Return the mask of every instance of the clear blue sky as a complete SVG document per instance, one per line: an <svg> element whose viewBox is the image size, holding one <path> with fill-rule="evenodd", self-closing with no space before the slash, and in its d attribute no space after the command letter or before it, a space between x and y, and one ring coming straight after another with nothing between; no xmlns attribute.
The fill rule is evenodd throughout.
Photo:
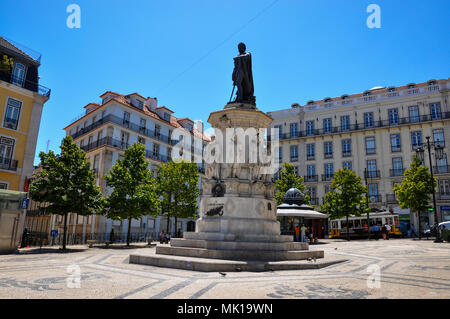
<svg viewBox="0 0 450 319"><path fill-rule="evenodd" d="M231 77L233 58L237 53L237 43L243 41L253 56L253 70L257 107L266 112L289 107L294 101L303 104L309 100L361 92L375 86L403 85L409 83L450 77L449 41L450 19L450 1L446 0L253 0L47 0L2 0L3 6L9 9L0 11L0 34L42 53L42 64L40 68L41 84L52 89L51 99L45 104L36 152L36 164L39 151L45 150L50 138L50 149L59 152L59 144L64 135L62 128L83 111L82 107L90 102L100 102L99 95L109 90L125 93L138 92L144 96L158 97L159 103L174 110L176 116L206 121L210 112L223 107L230 97L232 86ZM381 29L368 29L366 7L373 2L381 7ZM81 29L68 29L66 8L73 2L81 7Z"/></svg>

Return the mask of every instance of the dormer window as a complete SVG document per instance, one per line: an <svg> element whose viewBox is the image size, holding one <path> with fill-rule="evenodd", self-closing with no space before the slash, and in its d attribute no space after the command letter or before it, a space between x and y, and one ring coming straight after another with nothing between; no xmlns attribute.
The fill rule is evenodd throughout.
<svg viewBox="0 0 450 319"><path fill-rule="evenodd" d="M170 114L165 112L163 114L163 119L170 122Z"/></svg>
<svg viewBox="0 0 450 319"><path fill-rule="evenodd" d="M332 99L328 97L329 98L325 98L324 101L325 102L331 102L332 100Z"/></svg>
<svg viewBox="0 0 450 319"><path fill-rule="evenodd" d="M308 105L314 105L314 101L310 100L312 101L308 101L307 104Z"/></svg>
<svg viewBox="0 0 450 319"><path fill-rule="evenodd" d="M349 96L347 95L342 95L341 98L343 100L345 100L349 98Z"/></svg>
<svg viewBox="0 0 450 319"><path fill-rule="evenodd" d="M407 88L410 89L414 88L417 86L415 84L411 83L412 84L408 84Z"/></svg>
<svg viewBox="0 0 450 319"><path fill-rule="evenodd" d="M438 84L437 83L437 81L435 80L432 80L428 81L428 83L429 87L430 86Z"/></svg>
<svg viewBox="0 0 450 319"><path fill-rule="evenodd" d="M140 100L136 100L137 102L137 107L142 110L144 105L144 103Z"/></svg>
<svg viewBox="0 0 450 319"><path fill-rule="evenodd" d="M367 91L363 93L363 96L369 96L373 94L369 91Z"/></svg>
<svg viewBox="0 0 450 319"><path fill-rule="evenodd" d="M396 90L396 88L394 87L389 87L388 90L388 92L395 92Z"/></svg>

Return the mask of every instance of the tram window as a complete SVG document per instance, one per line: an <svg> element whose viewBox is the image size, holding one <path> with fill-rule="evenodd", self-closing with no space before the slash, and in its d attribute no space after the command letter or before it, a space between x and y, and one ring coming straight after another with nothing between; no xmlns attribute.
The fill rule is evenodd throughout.
<svg viewBox="0 0 450 319"><path fill-rule="evenodd" d="M347 222L345 221L341 221L341 228L346 228L347 226Z"/></svg>
<svg viewBox="0 0 450 319"><path fill-rule="evenodd" d="M361 224L359 220L358 220L356 221L355 222L355 228L360 228L361 226Z"/></svg>

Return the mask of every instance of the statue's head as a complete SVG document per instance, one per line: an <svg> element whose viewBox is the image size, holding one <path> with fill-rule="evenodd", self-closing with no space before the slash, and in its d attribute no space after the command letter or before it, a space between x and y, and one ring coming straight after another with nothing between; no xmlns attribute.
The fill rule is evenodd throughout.
<svg viewBox="0 0 450 319"><path fill-rule="evenodd" d="M245 53L246 49L246 45L242 42L238 44L238 49L240 54L241 54Z"/></svg>

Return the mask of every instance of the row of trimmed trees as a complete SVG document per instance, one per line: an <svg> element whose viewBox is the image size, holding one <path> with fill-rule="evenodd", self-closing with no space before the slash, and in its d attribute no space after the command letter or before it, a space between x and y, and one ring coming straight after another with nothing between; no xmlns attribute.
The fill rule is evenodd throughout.
<svg viewBox="0 0 450 319"><path fill-rule="evenodd" d="M131 220L147 215L157 216L161 214L167 216L168 220L172 217L179 218L195 217L197 209L197 199L199 195L198 181L199 177L196 163L180 162L168 162L159 166L155 178L149 167L149 163L145 157L145 148L143 144L136 143L126 150L123 159L117 160L105 178L106 184L112 191L107 197L103 196L100 187L95 184L96 177L84 152L73 141L69 135L63 139L60 154L56 154L52 151L39 153L42 169L35 177L30 187L30 197L34 200L47 205L47 212L64 216L63 249L66 249L67 216L70 212L85 216L93 214L103 214L114 220L128 220L127 245L130 245ZM169 221L166 228L169 233Z"/></svg>
<svg viewBox="0 0 450 319"><path fill-rule="evenodd" d="M326 212L328 216L331 220L345 217L347 220L347 239L349 239L348 222L349 215L362 216L370 213L368 193L368 186L363 186L361 177L352 171L347 169L341 169L335 173L331 186L332 191L325 194L324 204L320 207L321 211ZM404 209L409 209L413 212L420 214L428 211L430 207L431 197L437 186L436 178L433 182L433 186L430 182L431 176L428 168L415 156L409 168L404 173L404 178L401 184L396 184L393 188L394 193L400 207ZM301 192L305 193L305 186L303 183L303 178L296 175L292 164L284 163L281 171L280 176L276 183L276 198L278 206L282 203L285 192L292 187L298 188ZM308 204L310 198L306 194L304 203Z"/></svg>

